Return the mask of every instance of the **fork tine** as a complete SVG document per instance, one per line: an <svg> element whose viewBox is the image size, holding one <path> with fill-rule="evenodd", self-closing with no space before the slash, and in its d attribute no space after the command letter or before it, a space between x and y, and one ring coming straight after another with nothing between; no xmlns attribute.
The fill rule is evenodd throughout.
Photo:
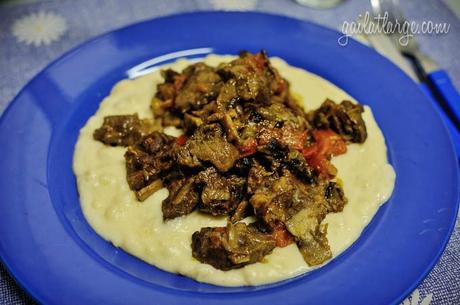
<svg viewBox="0 0 460 305"><path fill-rule="evenodd" d="M405 19L400 9L399 8L399 1L397 0L370 0L373 10L374 14L380 14L382 17L386 12L388 15L388 21L394 23L398 20L401 24L402 23L406 20Z"/></svg>
<svg viewBox="0 0 460 305"><path fill-rule="evenodd" d="M391 3L389 6L389 10L393 11L392 12L393 19L399 21L400 23L404 23L406 20L401 9L400 10L399 0L387 0Z"/></svg>
<svg viewBox="0 0 460 305"><path fill-rule="evenodd" d="M398 49L406 55L413 54L414 50L418 49L418 44L416 40L411 36L407 36L406 33L400 31L406 21L404 15L400 9L398 0L370 0L374 15L375 16L379 15L382 16L386 13L388 14L388 22L393 24L393 32L385 32L394 42ZM396 28L395 25L397 21L400 27ZM403 39L404 43L400 40Z"/></svg>

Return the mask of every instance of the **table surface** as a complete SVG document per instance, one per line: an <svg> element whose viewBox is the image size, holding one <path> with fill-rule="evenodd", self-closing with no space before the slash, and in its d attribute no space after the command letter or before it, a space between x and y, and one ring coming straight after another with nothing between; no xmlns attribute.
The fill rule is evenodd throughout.
<svg viewBox="0 0 460 305"><path fill-rule="evenodd" d="M92 37L120 27L140 21L170 14L200 10L253 10L281 14L311 21L329 27L340 30L344 21L352 21L371 9L367 0L348 0L333 9L317 10L297 5L293 0L166 0L162 1L148 0L75 0L45 1L31 0L1 1L0 8L0 113L2 113L12 99L27 82L53 60L65 52ZM460 6L458 0L409 0L400 2L407 19L420 23L424 21L443 22L450 24L449 34L440 35L423 35L417 36L422 49L449 73L456 87L460 88L460 24ZM429 305L460 304L460 221L457 217L457 223L449 243L441 259L429 275L403 304L408 305ZM0 304L35 304L24 291L19 287L0 264ZM30 15L43 12L40 18L54 21L53 28L43 35L29 31L33 20Z"/></svg>

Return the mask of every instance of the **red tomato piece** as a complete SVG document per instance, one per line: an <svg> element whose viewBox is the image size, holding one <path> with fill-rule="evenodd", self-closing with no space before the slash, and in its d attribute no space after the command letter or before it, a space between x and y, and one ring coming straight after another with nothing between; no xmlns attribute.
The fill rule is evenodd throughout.
<svg viewBox="0 0 460 305"><path fill-rule="evenodd" d="M317 142L312 145L303 149L302 153L310 166L314 169L321 175L327 177L334 177L337 173L337 171L330 161L330 158L344 153L347 151L346 142L336 133L330 129L324 130L318 130L313 130L313 136L316 141Z"/></svg>
<svg viewBox="0 0 460 305"><path fill-rule="evenodd" d="M272 228L273 230L272 235L277 247L285 247L294 242L294 237L287 230L284 224L282 223L278 223Z"/></svg>
<svg viewBox="0 0 460 305"><path fill-rule="evenodd" d="M339 135L333 131L329 129L323 130L318 129L313 131L313 136L316 141L316 143L319 147L318 152L328 157L335 156L345 153L347 149L345 140Z"/></svg>
<svg viewBox="0 0 460 305"><path fill-rule="evenodd" d="M254 154L257 150L257 148L258 144L256 139L252 138L247 140L239 147L239 149L241 152L241 157L245 157Z"/></svg>
<svg viewBox="0 0 460 305"><path fill-rule="evenodd" d="M180 136L176 139L176 143L181 146L184 146L187 140L187 139L186 135L182 135Z"/></svg>

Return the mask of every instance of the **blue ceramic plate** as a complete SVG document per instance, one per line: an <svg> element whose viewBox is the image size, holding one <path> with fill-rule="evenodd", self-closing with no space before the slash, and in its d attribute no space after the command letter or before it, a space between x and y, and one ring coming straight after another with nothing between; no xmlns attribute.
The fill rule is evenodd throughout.
<svg viewBox="0 0 460 305"><path fill-rule="evenodd" d="M0 191L0 255L5 265L16 279L35 299L44 304L169 304L328 304L396 304L415 288L431 269L441 255L454 225L458 200L458 171L451 141L439 116L416 85L394 65L367 47L350 40L346 47L338 46L339 33L313 24L284 17L254 13L194 13L156 19L131 26L106 34L82 45L54 62L32 80L19 94L4 114L0 123L1 170ZM356 243L331 263L318 270L291 280L265 286L229 288L213 286L159 270L108 244L89 227L80 209L75 179L71 167L74 146L80 129L96 110L101 100L116 82L151 65L183 55L202 56L206 53L236 54L242 49L256 51L262 48L268 49L270 55L282 57L292 65L304 68L329 80L363 103L370 105L386 138L390 157L397 174L395 190L390 201L384 205Z"/></svg>

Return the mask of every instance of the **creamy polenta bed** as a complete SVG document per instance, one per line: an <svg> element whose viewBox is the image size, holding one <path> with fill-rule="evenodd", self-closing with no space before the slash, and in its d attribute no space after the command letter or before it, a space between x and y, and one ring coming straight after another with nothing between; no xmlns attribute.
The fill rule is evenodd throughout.
<svg viewBox="0 0 460 305"><path fill-rule="evenodd" d="M374 119L370 108L359 104L344 92L320 77L301 69L290 66L279 58L268 58L264 51L254 54L243 52L238 57L210 55L197 64L181 59L145 76L119 82L82 129L75 150L73 166L77 181L82 209L87 220L97 233L118 247L161 269L181 274L203 282L226 286L257 285L274 282L293 277L323 265L342 252L354 242L382 204L392 193L395 176L392 166L388 163L384 138Z"/></svg>

